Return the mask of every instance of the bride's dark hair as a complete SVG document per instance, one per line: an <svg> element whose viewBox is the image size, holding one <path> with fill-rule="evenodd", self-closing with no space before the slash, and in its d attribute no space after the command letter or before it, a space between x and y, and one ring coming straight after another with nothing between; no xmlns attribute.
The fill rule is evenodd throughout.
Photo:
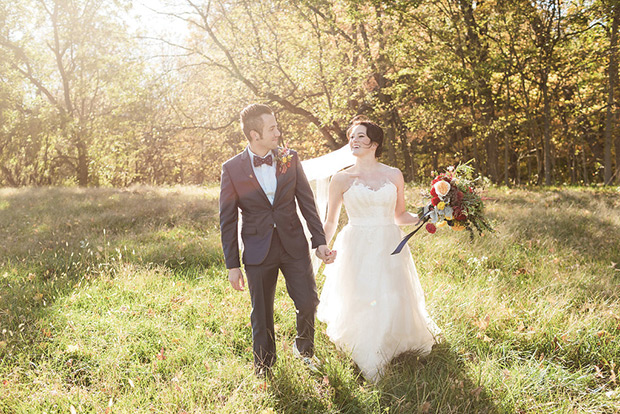
<svg viewBox="0 0 620 414"><path fill-rule="evenodd" d="M365 126L367 130L366 134L372 142L378 143L375 154L376 159L380 157L382 153L382 147L384 135L383 129L380 126L363 115L358 115L351 120L350 125L348 129L346 134L349 139L353 128L359 125Z"/></svg>

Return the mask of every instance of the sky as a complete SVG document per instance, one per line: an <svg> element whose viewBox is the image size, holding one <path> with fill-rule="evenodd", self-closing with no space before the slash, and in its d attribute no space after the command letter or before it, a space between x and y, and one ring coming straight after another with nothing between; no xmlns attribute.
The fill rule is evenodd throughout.
<svg viewBox="0 0 620 414"><path fill-rule="evenodd" d="M129 13L128 22L130 28L147 36L152 37L163 37L172 41L177 41L182 39L187 36L188 32L187 25L183 20L162 14L182 10L185 3L181 1L161 0L136 0L132 2L132 8Z"/></svg>

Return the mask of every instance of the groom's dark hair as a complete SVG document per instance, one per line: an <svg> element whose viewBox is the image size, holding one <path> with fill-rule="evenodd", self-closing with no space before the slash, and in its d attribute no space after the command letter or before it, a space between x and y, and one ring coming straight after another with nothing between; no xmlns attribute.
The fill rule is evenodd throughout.
<svg viewBox="0 0 620 414"><path fill-rule="evenodd" d="M253 130L262 135L264 124L262 118L263 114L273 114L273 110L269 106L262 104L252 104L245 107L240 113L240 121L243 132L248 141L252 140L249 132Z"/></svg>
<svg viewBox="0 0 620 414"><path fill-rule="evenodd" d="M353 128L359 125L365 126L367 130L366 134L372 142L378 143L375 154L376 158L380 157L382 153L382 147L384 136L383 129L379 125L362 115L358 115L352 119L349 127L347 130L347 136L349 138Z"/></svg>

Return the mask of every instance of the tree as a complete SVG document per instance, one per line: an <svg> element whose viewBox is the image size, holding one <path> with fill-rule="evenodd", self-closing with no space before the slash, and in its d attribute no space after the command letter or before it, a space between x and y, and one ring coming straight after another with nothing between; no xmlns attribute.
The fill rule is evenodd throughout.
<svg viewBox="0 0 620 414"><path fill-rule="evenodd" d="M81 186L89 185L89 167L92 160L89 153L93 138L93 124L101 117L106 115L115 104L107 99L106 95L116 82L123 79L123 71L127 66L121 57L126 56L127 41L122 22L118 14L120 10L117 2L102 0L67 1L63 0L30 0L13 15L12 25L0 35L0 45L10 67L32 86L38 94L45 98L56 114L58 124L55 132L60 138L54 149L53 161L56 166L67 165L72 168L77 183Z"/></svg>

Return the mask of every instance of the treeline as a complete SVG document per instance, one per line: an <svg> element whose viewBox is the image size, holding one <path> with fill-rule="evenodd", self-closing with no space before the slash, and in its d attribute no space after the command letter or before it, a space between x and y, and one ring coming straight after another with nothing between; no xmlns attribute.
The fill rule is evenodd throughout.
<svg viewBox="0 0 620 414"><path fill-rule="evenodd" d="M567 1L555 0L476 1L470 0L306 0L284 1L240 0L185 0L159 9L161 15L188 28L187 36L152 35L153 31L129 28L130 0L25 0L0 4L0 185L108 185L202 183L217 181L221 163L246 145L237 122L238 111L250 102L266 102L277 110L286 144L299 150L303 157L315 157L345 144L348 120L362 113L382 124L387 132L383 161L402 170L407 180L426 180L433 170L472 159L476 169L494 182L512 185L620 183L620 135L618 131L618 30L620 7L618 0Z"/></svg>

